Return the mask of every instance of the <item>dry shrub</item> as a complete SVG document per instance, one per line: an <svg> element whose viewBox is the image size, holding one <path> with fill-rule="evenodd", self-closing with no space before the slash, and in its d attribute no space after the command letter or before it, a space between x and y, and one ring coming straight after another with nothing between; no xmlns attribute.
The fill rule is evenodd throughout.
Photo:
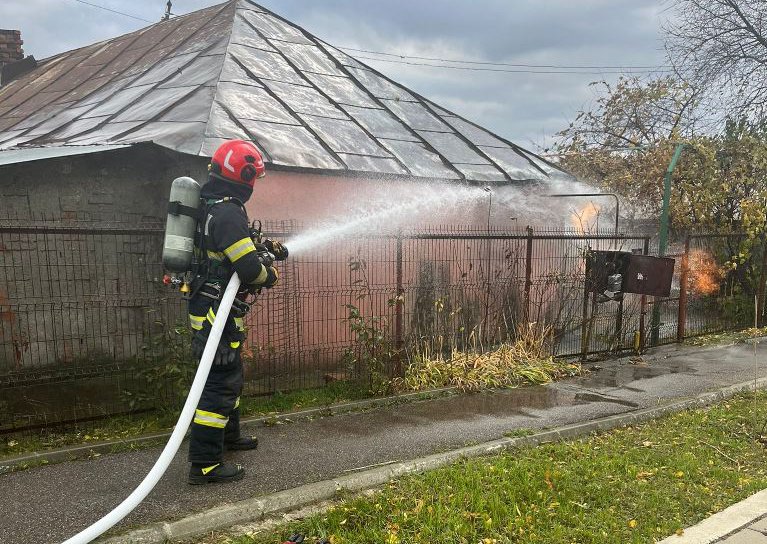
<svg viewBox="0 0 767 544"><path fill-rule="evenodd" d="M454 349L449 357L430 357L429 352L416 355L406 370L404 377L393 379L393 388L402 391L416 391L438 387L455 386L464 391L474 391L489 388L514 387L525 384L537 384L546 383L561 377L573 375L580 372L580 366L557 360L552 357L550 347L552 328L547 325L535 323L517 326L516 340L511 343L504 343L494 350L484 353L473 351L461 351Z"/></svg>

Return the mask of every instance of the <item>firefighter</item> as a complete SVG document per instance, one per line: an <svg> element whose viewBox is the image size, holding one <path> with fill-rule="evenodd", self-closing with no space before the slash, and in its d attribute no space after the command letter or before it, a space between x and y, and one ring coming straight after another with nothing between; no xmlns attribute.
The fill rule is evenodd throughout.
<svg viewBox="0 0 767 544"><path fill-rule="evenodd" d="M190 484L233 481L243 478L244 470L240 465L224 463L222 458L224 450L249 450L257 447L257 438L240 435L239 420L239 398L243 384L242 364L240 355L241 345L245 337L243 319L249 308L245 300L249 292L274 286L279 278L272 261L287 258L287 250L278 242L264 240L262 244L253 239L244 205L251 196L255 180L265 175L263 159L253 143L234 139L221 145L211 158L209 179L200 192L203 206L195 240L195 251L199 264L192 286L192 294L189 301L189 317L192 330L192 354L199 360L206 344L223 290L234 272L239 275L243 286L231 309L192 423L189 450L190 471L188 479Z"/></svg>

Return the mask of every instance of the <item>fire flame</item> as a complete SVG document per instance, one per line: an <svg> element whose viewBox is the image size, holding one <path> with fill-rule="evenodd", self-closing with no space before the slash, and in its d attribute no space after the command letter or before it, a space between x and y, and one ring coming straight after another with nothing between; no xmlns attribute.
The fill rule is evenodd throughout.
<svg viewBox="0 0 767 544"><path fill-rule="evenodd" d="M593 202L589 202L579 210L572 213L571 220L571 224L578 233L582 235L596 226L601 208L602 207Z"/></svg>
<svg viewBox="0 0 767 544"><path fill-rule="evenodd" d="M688 286L689 290L695 293L703 295L710 295L719 291L721 283L724 278L724 273L722 269L716 262L712 255L705 251L701 250L694 250L690 252L688 260Z"/></svg>

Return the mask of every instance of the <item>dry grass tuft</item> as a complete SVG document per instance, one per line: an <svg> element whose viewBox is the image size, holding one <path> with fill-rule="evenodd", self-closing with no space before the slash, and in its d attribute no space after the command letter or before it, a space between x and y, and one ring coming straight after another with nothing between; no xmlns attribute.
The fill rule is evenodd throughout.
<svg viewBox="0 0 767 544"><path fill-rule="evenodd" d="M405 391L416 391L438 387L455 386L464 391L473 391L490 388L516 387L525 384L537 384L546 383L562 377L574 375L580 373L580 365L554 360L550 350L551 327L544 324L530 323L517 328L516 340L512 343L505 343L492 351L482 353L475 351L459 351L454 349L449 357L430 357L428 353L423 353L416 356L406 370L404 377L393 379L393 385L396 390Z"/></svg>

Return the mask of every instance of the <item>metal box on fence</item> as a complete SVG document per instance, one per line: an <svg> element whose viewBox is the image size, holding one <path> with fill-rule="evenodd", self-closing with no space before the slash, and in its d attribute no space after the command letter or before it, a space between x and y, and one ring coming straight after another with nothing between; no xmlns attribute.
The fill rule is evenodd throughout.
<svg viewBox="0 0 767 544"><path fill-rule="evenodd" d="M674 258L656 257L621 251L599 251L589 251L588 259L587 290L595 293L614 292L641 294L659 297L669 297L675 262ZM614 289L616 275L620 275L620 289Z"/></svg>

